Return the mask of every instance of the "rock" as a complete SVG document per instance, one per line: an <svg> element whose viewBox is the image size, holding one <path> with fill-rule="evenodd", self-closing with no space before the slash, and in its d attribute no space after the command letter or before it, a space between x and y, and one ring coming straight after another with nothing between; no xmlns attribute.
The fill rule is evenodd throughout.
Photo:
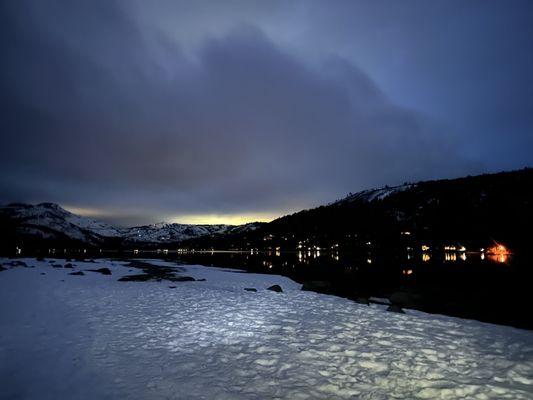
<svg viewBox="0 0 533 400"><path fill-rule="evenodd" d="M16 266L24 267L28 267L27 264L21 261L16 260L5 264L5 265L9 266L18 267Z"/></svg>
<svg viewBox="0 0 533 400"><path fill-rule="evenodd" d="M68 268L72 269L73 267L74 266L70 263L66 263L64 266L64 268Z"/></svg>
<svg viewBox="0 0 533 400"><path fill-rule="evenodd" d="M53 264L52 267L55 268L61 268L63 267L59 264Z"/></svg>
<svg viewBox="0 0 533 400"><path fill-rule="evenodd" d="M330 282L326 281L304 281L303 285L301 290L308 291L324 292L328 292L331 288L331 286Z"/></svg>
<svg viewBox="0 0 533 400"><path fill-rule="evenodd" d="M100 273L104 275L110 275L112 274L109 268L103 267L105 268L93 269L89 269L88 271Z"/></svg>
<svg viewBox="0 0 533 400"><path fill-rule="evenodd" d="M40 275L46 275L46 273L42 272L41 271Z"/></svg>
<svg viewBox="0 0 533 400"><path fill-rule="evenodd" d="M169 286L169 288L174 289L177 287L175 286Z"/></svg>
<svg viewBox="0 0 533 400"><path fill-rule="evenodd" d="M391 312L400 313L404 314L405 313L402 308L398 305L394 304L392 304L385 310Z"/></svg>
<svg viewBox="0 0 533 400"><path fill-rule="evenodd" d="M245 291L253 292L257 292L257 289L255 288L244 288Z"/></svg>
<svg viewBox="0 0 533 400"><path fill-rule="evenodd" d="M269 290L280 293L283 292L282 288L278 285L274 285L272 286L267 288L267 290Z"/></svg>
<svg viewBox="0 0 533 400"><path fill-rule="evenodd" d="M148 281L152 278L150 275L146 274L139 274L135 275L129 275L119 278L118 281L123 282L144 282Z"/></svg>
<svg viewBox="0 0 533 400"><path fill-rule="evenodd" d="M401 307L408 308L413 306L415 302L414 300L414 296L411 294L407 292L395 292L390 296L389 300L390 299L392 305L397 305Z"/></svg>
<svg viewBox="0 0 533 400"><path fill-rule="evenodd" d="M370 303L368 298L364 297L357 297L355 300L356 303L361 304L369 305Z"/></svg>
<svg viewBox="0 0 533 400"><path fill-rule="evenodd" d="M179 276L177 277L169 278L170 281L176 282L180 282L195 281L195 278L188 276Z"/></svg>
<svg viewBox="0 0 533 400"><path fill-rule="evenodd" d="M86 275L82 272L84 271L78 271L76 272L69 273L69 275L82 276Z"/></svg>
<svg viewBox="0 0 533 400"><path fill-rule="evenodd" d="M195 280L199 282L202 281L206 281L206 279L204 278L200 278L202 279L197 279Z"/></svg>

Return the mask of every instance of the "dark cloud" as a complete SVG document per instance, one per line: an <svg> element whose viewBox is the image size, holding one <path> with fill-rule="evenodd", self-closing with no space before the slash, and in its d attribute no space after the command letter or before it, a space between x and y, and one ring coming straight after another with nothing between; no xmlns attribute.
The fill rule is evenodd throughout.
<svg viewBox="0 0 533 400"><path fill-rule="evenodd" d="M393 84L378 85L380 73L363 70L342 40L356 33L344 18L328 19L341 13L362 18L348 3L334 3L323 12L326 3L274 3L267 11L261 3L229 3L224 7L208 4L105 2L20 1L0 4L0 39L3 56L0 83L1 122L0 201L55 201L65 204L137 216L135 222L173 215L200 214L277 213L318 204L360 189L403 181L474 173L499 165L487 156L492 146L485 146L483 158L472 153L487 132L472 132L467 141L455 127L458 122L470 127L483 126L481 104L472 123L458 105L450 106L462 120L455 121L452 114L432 112L431 107L416 107L407 89L403 107ZM497 127L515 116L514 146L530 140L531 102L520 93L521 102L516 108L507 103L500 117L489 118ZM395 52L394 43L412 44L406 57L416 59L429 52L428 41L401 38L396 42L388 35L390 42L378 41L379 46ZM453 67L444 65L435 76L445 76ZM316 54L312 54L310 44L316 39ZM306 35L305 41L297 34L299 26ZM376 10L368 9L368 16L377 18ZM293 26L287 23L287 15L294 15ZM420 17L400 15L402 21ZM464 96L472 102L475 96L470 92ZM415 88L417 77L409 76ZM325 34L328 25L334 33ZM367 58L360 65L371 65ZM441 104L455 104L448 99ZM456 102L466 107L466 100Z"/></svg>

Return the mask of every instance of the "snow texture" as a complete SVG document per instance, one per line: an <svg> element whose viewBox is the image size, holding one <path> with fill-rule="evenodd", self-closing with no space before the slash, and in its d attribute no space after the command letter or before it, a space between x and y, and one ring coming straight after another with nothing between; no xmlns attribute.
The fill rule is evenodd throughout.
<svg viewBox="0 0 533 400"><path fill-rule="evenodd" d="M118 277L139 272L125 267L126 263L104 260L93 263L74 262L74 269L54 268L55 262L22 259L30 268L9 265L10 261L3 258L0 262L7 270L0 272L0 399L351 399L533 399L533 332L472 321L408 311L405 315L386 312L383 305L364 306L345 299L300 290L300 285L285 277L245 273L234 270L187 265L181 274L207 280L192 282L117 282ZM69 272L107 267L113 272L110 277L86 270L84 276L71 276ZM279 283L284 293L276 293L265 289ZM243 288L257 288L258 292L248 292ZM173 265L160 261L152 261L159 265Z"/></svg>
<svg viewBox="0 0 533 400"><path fill-rule="evenodd" d="M357 201L371 202L381 200L383 200L391 195L415 188L417 186L414 184L406 184L398 186L375 189L365 190L351 195L342 200L341 200L336 203L341 203Z"/></svg>

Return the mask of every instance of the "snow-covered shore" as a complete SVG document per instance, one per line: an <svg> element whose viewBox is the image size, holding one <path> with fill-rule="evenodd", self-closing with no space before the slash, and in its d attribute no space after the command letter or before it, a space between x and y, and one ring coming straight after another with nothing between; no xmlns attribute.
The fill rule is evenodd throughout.
<svg viewBox="0 0 533 400"><path fill-rule="evenodd" d="M366 306L336 297L301 291L298 284L282 276L253 274L199 266L187 266L182 274L207 281L185 282L117 282L119 277L133 273L121 262L99 260L95 263L74 262L74 269L54 268L49 260L24 259L27 265L35 268L11 267L0 273L0 399L307 399L417 399L533 399L533 332L461 319L410 312L404 315L385 312L382 306ZM109 267L112 276L86 271L84 276L68 275L73 271ZM282 286L284 293L276 293L265 289L274 283ZM159 265L173 265L160 261L150 261ZM11 260L1 259L0 264L4 265ZM244 291L255 287L257 292Z"/></svg>

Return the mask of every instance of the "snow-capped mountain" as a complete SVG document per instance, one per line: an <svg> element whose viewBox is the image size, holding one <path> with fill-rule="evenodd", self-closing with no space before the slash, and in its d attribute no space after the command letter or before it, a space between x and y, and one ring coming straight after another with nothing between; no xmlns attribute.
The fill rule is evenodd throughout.
<svg viewBox="0 0 533 400"><path fill-rule="evenodd" d="M252 223L239 226L221 224L215 225L197 225L173 223L160 223L151 225L129 228L123 230L122 238L129 242L154 243L176 242L180 241L208 235L230 233L244 228L248 230L254 230L257 224Z"/></svg>
<svg viewBox="0 0 533 400"><path fill-rule="evenodd" d="M11 227L18 235L35 239L82 242L93 245L103 243L110 240L124 244L132 243L147 244L156 244L173 243L202 236L254 230L259 224L251 223L239 226L229 225L198 225L171 223L164 223L128 228L119 228L94 219L74 214L53 203L41 203L36 205L16 203L0 207L0 214L2 225Z"/></svg>

